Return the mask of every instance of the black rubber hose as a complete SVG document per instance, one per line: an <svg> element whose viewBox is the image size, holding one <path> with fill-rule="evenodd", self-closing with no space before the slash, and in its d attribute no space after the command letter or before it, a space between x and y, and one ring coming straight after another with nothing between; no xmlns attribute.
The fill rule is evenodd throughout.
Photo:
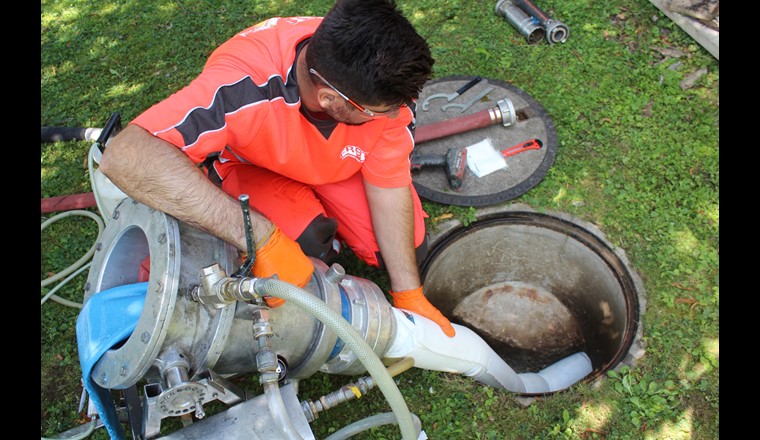
<svg viewBox="0 0 760 440"><path fill-rule="evenodd" d="M50 143L61 141L86 140L95 140L100 132L100 129L77 127L63 127L41 126L41 142Z"/></svg>
<svg viewBox="0 0 760 440"><path fill-rule="evenodd" d="M41 126L41 142L45 143L49 143L61 141L72 141L76 140L95 141L104 146L106 141L121 130L121 120L118 112L114 112L110 116L107 122L103 128L67 127Z"/></svg>
<svg viewBox="0 0 760 440"><path fill-rule="evenodd" d="M544 27L548 21L551 20L551 17L529 0L512 0L514 4L524 11L529 15L537 19Z"/></svg>
<svg viewBox="0 0 760 440"><path fill-rule="evenodd" d="M513 0L513 4L524 11L528 15L536 19L541 27L545 28L546 34L546 38L549 43L564 43L569 35L569 28L563 23L551 17L538 7L530 0Z"/></svg>

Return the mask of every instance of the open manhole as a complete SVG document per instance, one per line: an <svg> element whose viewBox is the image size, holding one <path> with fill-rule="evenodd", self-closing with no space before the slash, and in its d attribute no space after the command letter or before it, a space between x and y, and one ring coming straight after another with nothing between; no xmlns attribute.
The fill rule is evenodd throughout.
<svg viewBox="0 0 760 440"><path fill-rule="evenodd" d="M518 373L536 372L574 353L585 352L591 360L593 371L585 380L590 380L621 364L631 365L643 354L640 319L645 303L641 280L630 267L624 252L611 246L597 228L563 214L540 213L520 204L504 207L489 207L477 211L477 220L465 227L457 221L449 221L430 234L431 251L422 265L422 274L427 298L454 322L468 327L479 335Z"/></svg>

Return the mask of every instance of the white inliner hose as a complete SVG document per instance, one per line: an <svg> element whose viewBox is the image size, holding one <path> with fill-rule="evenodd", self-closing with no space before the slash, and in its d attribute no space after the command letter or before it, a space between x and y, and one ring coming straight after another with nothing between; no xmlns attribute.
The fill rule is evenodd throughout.
<svg viewBox="0 0 760 440"><path fill-rule="evenodd" d="M504 389L518 393L545 393L559 391L566 388L587 376L593 370L590 359L584 352L576 353L553 364L537 373L517 373L479 336L469 328L453 323L457 335L452 338L445 336L436 323L415 313L392 308L397 325L397 331L386 352L383 357L413 357L415 361L414 366L419 368L461 374L471 377L480 382L498 389Z"/></svg>
<svg viewBox="0 0 760 440"><path fill-rule="evenodd" d="M112 217L114 211L119 202L128 196L124 193L107 177L97 168L95 168L95 164L99 164L102 157L102 153L98 147L98 143L93 143L88 154L88 168L90 175L91 186L98 210L101 214L103 221L107 224Z"/></svg>
<svg viewBox="0 0 760 440"><path fill-rule="evenodd" d="M305 290L285 282L273 278L257 279L254 285L255 292L261 296L269 295L289 301L298 306L319 320L336 333L339 338L350 347L367 371L373 378L384 395L396 418L402 435L402 440L417 440L419 435L407 405L390 374L380 359L356 330L343 317L332 310L321 300Z"/></svg>

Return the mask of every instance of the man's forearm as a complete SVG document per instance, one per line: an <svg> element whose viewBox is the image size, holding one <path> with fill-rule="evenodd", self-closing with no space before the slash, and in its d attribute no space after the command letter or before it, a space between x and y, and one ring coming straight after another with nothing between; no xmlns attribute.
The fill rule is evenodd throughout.
<svg viewBox="0 0 760 440"><path fill-rule="evenodd" d="M99 169L125 193L137 201L168 214L184 222L210 233L242 250L246 249L245 233L242 212L238 202L214 185L195 164L176 147L152 135L138 126L129 125L110 141L104 152ZM261 237L270 227L271 223L258 213L251 211L254 237Z"/></svg>
<svg viewBox="0 0 760 440"><path fill-rule="evenodd" d="M420 286L420 280L416 257L414 242L414 217L412 197L409 187L395 188L381 188L365 183L366 193L372 216L372 222L378 244L390 278L392 291L400 291L414 289Z"/></svg>

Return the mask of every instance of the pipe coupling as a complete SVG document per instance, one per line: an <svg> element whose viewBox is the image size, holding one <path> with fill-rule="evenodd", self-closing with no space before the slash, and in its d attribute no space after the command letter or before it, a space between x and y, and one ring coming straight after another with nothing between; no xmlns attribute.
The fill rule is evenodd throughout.
<svg viewBox="0 0 760 440"><path fill-rule="evenodd" d="M491 117L501 122L504 127L512 126L516 121L516 115L513 103L508 98L504 98L504 99L497 101L497 107L491 110L495 113Z"/></svg>
<svg viewBox="0 0 760 440"><path fill-rule="evenodd" d="M302 401L301 406L304 414L310 422L317 419L320 412L333 408L342 403L361 398L365 394L377 385L371 376L364 376L351 383L345 385L339 389L331 393L322 396L316 400Z"/></svg>
<svg viewBox="0 0 760 440"><path fill-rule="evenodd" d="M279 374L278 367L279 367L278 360L276 354L272 350L267 347L265 347L256 354L256 361L258 372L263 374L268 373L274 373L276 382L276 378Z"/></svg>
<svg viewBox="0 0 760 440"><path fill-rule="evenodd" d="M200 285L192 290L191 295L193 300L217 308L222 308L237 301L242 301L247 302L254 301L260 297L255 291L254 285L259 278L247 277L228 277L225 270L216 262L210 266L203 268L200 280Z"/></svg>
<svg viewBox="0 0 760 440"><path fill-rule="evenodd" d="M569 28L563 23L557 20L551 19L546 22L545 26L547 35L546 37L549 42L553 44L556 43L564 43L567 39L569 35Z"/></svg>
<svg viewBox="0 0 760 440"><path fill-rule="evenodd" d="M546 31L538 22L535 18L531 17L524 11L508 0L500 0L495 4L496 15L505 17L510 24L517 29L520 34L524 36L529 44L534 44L538 43L544 39Z"/></svg>

